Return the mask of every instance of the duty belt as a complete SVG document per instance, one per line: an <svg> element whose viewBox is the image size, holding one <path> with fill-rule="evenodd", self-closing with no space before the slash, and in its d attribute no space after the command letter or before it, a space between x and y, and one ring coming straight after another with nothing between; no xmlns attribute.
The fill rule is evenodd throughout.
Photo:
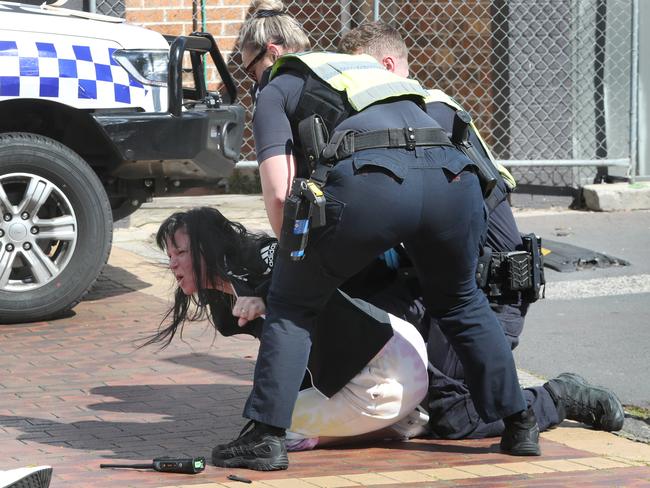
<svg viewBox="0 0 650 488"><path fill-rule="evenodd" d="M442 128L417 128L408 127L377 130L363 133L355 133L351 131L339 131L334 133L329 143L325 145L322 154L322 159L327 162L333 162L345 159L360 150L380 148L404 148L408 150L413 150L417 147L428 146L453 146L448 136Z"/></svg>

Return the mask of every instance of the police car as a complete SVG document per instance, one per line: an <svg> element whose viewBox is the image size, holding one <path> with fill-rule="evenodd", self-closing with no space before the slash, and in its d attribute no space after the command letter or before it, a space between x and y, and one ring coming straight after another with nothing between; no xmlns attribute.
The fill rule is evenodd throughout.
<svg viewBox="0 0 650 488"><path fill-rule="evenodd" d="M40 320L60 315L78 303L99 274L110 252L113 221L128 215L151 196L173 192L229 176L239 158L245 112L236 99L236 88L214 40L208 33L172 38L115 19L46 5L38 6L0 2L0 322L7 323ZM219 91L209 91L205 83L205 64L214 64L221 80Z"/></svg>

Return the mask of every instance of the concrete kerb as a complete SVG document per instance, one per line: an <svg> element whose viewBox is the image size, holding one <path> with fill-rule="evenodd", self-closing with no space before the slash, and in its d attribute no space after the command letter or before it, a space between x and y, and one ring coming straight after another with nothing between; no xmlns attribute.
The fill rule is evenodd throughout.
<svg viewBox="0 0 650 488"><path fill-rule="evenodd" d="M639 183L630 184L626 183L600 184L585 185L583 188L583 194L586 205L588 209L598 211L612 211L641 210L650 209L650 183Z"/></svg>

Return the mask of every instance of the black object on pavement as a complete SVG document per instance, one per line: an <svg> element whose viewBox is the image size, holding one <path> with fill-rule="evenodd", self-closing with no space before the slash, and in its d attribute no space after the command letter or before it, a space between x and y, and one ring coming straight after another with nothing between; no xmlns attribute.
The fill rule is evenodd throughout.
<svg viewBox="0 0 650 488"><path fill-rule="evenodd" d="M191 474L196 474L202 472L205 468L205 457L185 458L178 458L162 457L160 458L155 458L152 463L138 464L100 464L100 468L118 468L141 469L152 469L156 471L163 472Z"/></svg>
<svg viewBox="0 0 650 488"><path fill-rule="evenodd" d="M231 474L227 476L227 479L234 481L237 481L249 484L253 482L251 480L234 474Z"/></svg>
<svg viewBox="0 0 650 488"><path fill-rule="evenodd" d="M630 265L628 261L584 248L543 238L542 241L542 252L544 256L544 266L560 272L570 272L597 267L624 266Z"/></svg>

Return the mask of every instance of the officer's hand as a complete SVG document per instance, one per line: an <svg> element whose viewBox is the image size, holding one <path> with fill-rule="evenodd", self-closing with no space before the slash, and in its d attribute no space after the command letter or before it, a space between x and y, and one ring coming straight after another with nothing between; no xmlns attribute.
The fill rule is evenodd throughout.
<svg viewBox="0 0 650 488"><path fill-rule="evenodd" d="M232 310L234 316L239 317L238 324L241 327L245 325L249 322L265 314L266 311L264 301L259 297L250 297L242 296L237 298L237 300Z"/></svg>

